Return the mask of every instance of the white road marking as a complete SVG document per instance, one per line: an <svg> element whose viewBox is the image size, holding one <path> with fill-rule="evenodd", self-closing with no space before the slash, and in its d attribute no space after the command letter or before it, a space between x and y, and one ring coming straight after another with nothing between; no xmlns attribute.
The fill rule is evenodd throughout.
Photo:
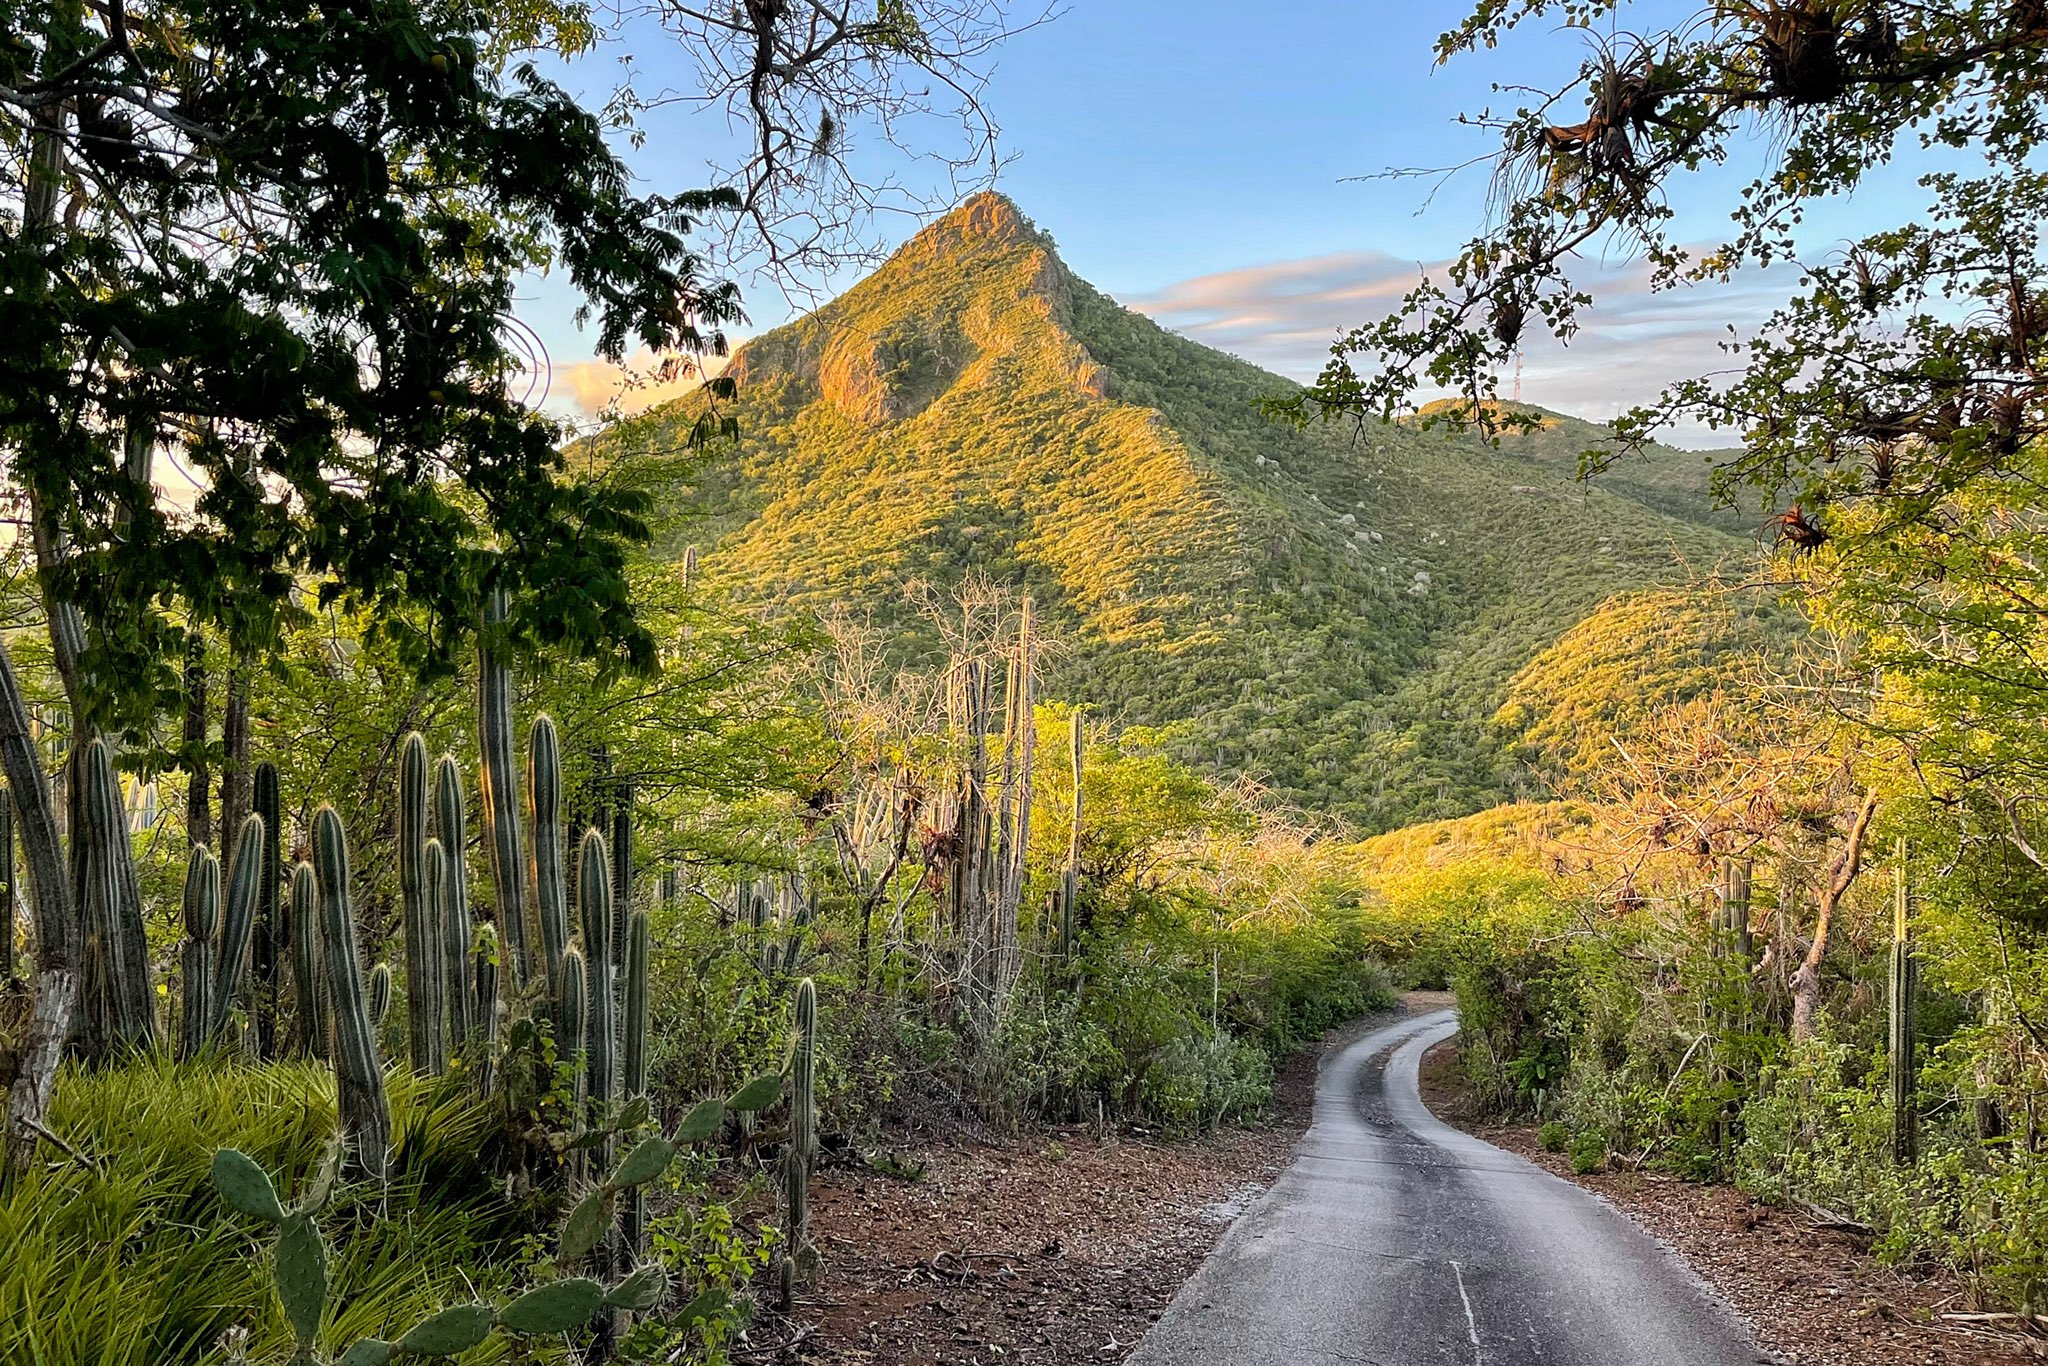
<svg viewBox="0 0 2048 1366"><path fill-rule="evenodd" d="M1472 1305L1462 1275L1462 1268L1456 1260L1449 1263L1453 1270L1463 1305L1468 1327L1468 1334L1473 1350L1473 1366L1483 1366L1481 1342Z"/></svg>

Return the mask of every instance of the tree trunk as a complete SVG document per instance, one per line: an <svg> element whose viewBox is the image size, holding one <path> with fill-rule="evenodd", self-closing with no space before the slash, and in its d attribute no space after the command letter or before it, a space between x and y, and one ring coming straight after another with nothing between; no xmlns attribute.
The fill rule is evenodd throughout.
<svg viewBox="0 0 2048 1366"><path fill-rule="evenodd" d="M51 792L30 724L26 705L4 644L0 646L0 761L10 790L28 874L37 941L37 968L76 970L81 949L70 878L58 832Z"/></svg>
<svg viewBox="0 0 2048 1366"><path fill-rule="evenodd" d="M67 967L48 967L39 973L35 1006L18 1071L9 1096L7 1123L7 1169L15 1177L25 1174L32 1165L54 1091L56 1073L69 1032L77 990L77 976Z"/></svg>
<svg viewBox="0 0 2048 1366"><path fill-rule="evenodd" d="M1866 793L1844 847L1836 859L1821 892L1812 943L1790 980L1792 996L1791 1038L1796 1042L1812 1038L1821 1002L1820 972L1827 950L1834 916L1840 901L1860 871L1863 846L1878 800L1875 789Z"/></svg>

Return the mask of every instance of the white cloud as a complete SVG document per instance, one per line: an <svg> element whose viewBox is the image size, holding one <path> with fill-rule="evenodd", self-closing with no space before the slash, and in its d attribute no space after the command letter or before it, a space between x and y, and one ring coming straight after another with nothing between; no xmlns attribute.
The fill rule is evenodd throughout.
<svg viewBox="0 0 2048 1366"><path fill-rule="evenodd" d="M616 402L619 412L630 415L686 395L724 370L729 358L720 356L659 358L643 347L622 365L594 358L562 364L551 371L547 405L568 407L585 416L597 415Z"/></svg>
<svg viewBox="0 0 2048 1366"><path fill-rule="evenodd" d="M1731 323L1746 334L1758 326L1797 283L1795 267L1743 273L1731 282L1652 292L1647 266L1587 263L1578 276L1597 300L1568 346L1561 346L1532 323L1522 366L1522 394L1529 402L1598 420L1648 400L1673 380L1729 368L1732 360L1720 348ZM1381 253L1358 252L1263 264L1189 279L1122 299L1126 305L1198 341L1304 382L1316 375L1338 334L1388 315L1426 271L1441 269L1441 263L1404 262ZM1729 444L1730 434L1682 428L1671 435L1689 444ZM1512 374L1501 376L1503 393L1512 388Z"/></svg>

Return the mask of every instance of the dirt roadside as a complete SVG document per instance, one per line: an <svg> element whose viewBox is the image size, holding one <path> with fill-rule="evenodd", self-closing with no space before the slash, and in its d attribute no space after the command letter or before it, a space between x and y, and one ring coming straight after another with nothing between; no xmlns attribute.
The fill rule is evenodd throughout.
<svg viewBox="0 0 2048 1366"><path fill-rule="evenodd" d="M1567 1156L1543 1151L1534 1125L1499 1125L1483 1120L1448 1041L1424 1056L1422 1097L1439 1118L1602 1196L1677 1252L1750 1321L1762 1346L1794 1366L2016 1366L2048 1359L2048 1342L2012 1337L1939 1316L1970 1311L1967 1295L1953 1276L1938 1271L1896 1269L1879 1264L1846 1236L1819 1228L1799 1214L1758 1204L1731 1187L1696 1185L1658 1172L1619 1170L1576 1175Z"/></svg>

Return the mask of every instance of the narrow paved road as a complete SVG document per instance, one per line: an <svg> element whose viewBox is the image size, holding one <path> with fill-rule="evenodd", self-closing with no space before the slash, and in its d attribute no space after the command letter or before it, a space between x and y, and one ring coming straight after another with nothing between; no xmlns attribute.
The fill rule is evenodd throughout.
<svg viewBox="0 0 2048 1366"><path fill-rule="evenodd" d="M1769 1361L1734 1315L1671 1254L1618 1212L1583 1190L1434 1119L1418 1096L1418 1065L1425 1050L1456 1031L1454 1012L1441 1011L1394 1024L1354 1042L1325 1063L1312 1122L1293 1163L1255 1207L1238 1220L1130 1358L1130 1366L1537 1366L1746 1366Z"/></svg>

